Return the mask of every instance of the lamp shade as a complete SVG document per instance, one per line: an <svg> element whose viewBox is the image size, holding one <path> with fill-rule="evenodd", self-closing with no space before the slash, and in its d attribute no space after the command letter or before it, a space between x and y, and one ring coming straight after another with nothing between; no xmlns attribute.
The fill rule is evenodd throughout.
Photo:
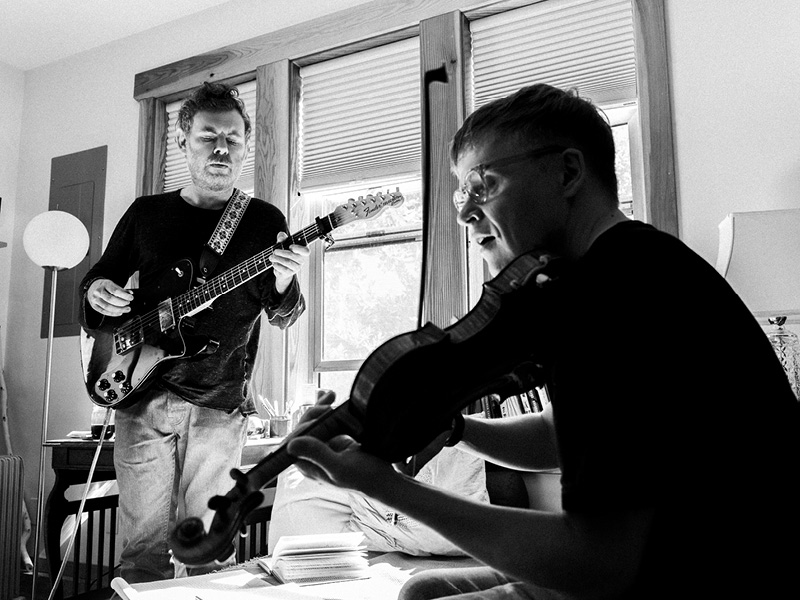
<svg viewBox="0 0 800 600"><path fill-rule="evenodd" d="M726 279L757 318L764 319L779 316L800 316L800 209L780 210L730 213L719 225L719 250L716 268Z"/></svg>
<svg viewBox="0 0 800 600"><path fill-rule="evenodd" d="M87 229L79 219L72 214L62 211L48 211L38 215L31 220L26 227L23 234L23 246L30 259L39 266L53 268L60 270L69 269L77 265L86 257L90 244L90 240Z"/></svg>

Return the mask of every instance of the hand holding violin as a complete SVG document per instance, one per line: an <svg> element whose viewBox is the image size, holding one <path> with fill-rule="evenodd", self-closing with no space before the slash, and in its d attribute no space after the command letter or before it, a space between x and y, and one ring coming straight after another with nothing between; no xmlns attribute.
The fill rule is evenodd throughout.
<svg viewBox="0 0 800 600"><path fill-rule="evenodd" d="M386 479L400 476L390 463L362 450L361 444L348 435L340 435L333 438L326 443L310 436L301 436L290 441L287 447L287 451L297 459L296 466L306 476L338 486L359 491L368 495L379 495L378 490L382 489Z"/></svg>

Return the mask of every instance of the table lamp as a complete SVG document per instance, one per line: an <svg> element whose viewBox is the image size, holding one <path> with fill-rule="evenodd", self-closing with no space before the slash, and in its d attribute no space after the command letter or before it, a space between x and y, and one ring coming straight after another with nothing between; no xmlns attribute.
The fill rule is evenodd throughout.
<svg viewBox="0 0 800 600"><path fill-rule="evenodd" d="M39 549L44 513L45 447L49 409L51 371L52 367L52 351L54 332L57 280L58 271L73 268L86 257L90 243L88 231L82 222L70 213L55 210L42 213L30 220L23 233L23 246L29 258L36 264L52 272L46 364L39 467L37 529L35 539L33 580L32 585L32 598L36 598L36 590L38 574Z"/></svg>
<svg viewBox="0 0 800 600"><path fill-rule="evenodd" d="M798 323L800 314L800 209L777 210L730 213L719 225L719 248L717 270L724 276L762 325L767 325L767 335L786 372L796 396L800 397L800 342L797 335L785 327L786 322Z"/></svg>

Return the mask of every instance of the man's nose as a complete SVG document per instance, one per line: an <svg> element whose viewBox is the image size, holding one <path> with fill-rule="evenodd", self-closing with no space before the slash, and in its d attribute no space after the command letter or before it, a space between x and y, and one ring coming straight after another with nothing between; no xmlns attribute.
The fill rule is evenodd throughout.
<svg viewBox="0 0 800 600"><path fill-rule="evenodd" d="M221 136L217 138L215 145L214 152L216 154L228 155L229 151L227 143L224 137Z"/></svg>
<svg viewBox="0 0 800 600"><path fill-rule="evenodd" d="M476 203L469 197L457 213L457 223L462 226L468 226L470 222L479 220L482 210L480 205Z"/></svg>

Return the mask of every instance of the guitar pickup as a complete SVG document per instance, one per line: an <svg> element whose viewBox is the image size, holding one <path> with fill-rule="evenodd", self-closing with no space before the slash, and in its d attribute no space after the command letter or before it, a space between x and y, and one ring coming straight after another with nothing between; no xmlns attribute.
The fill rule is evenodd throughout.
<svg viewBox="0 0 800 600"><path fill-rule="evenodd" d="M158 314L160 330L161 332L165 332L175 327L175 319L172 307L171 299L167 299L159 303L158 308Z"/></svg>

